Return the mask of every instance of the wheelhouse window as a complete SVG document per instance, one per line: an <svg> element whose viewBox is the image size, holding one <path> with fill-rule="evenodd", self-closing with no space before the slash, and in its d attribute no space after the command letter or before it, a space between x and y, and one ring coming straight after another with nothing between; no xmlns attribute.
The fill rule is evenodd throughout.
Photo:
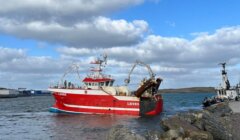
<svg viewBox="0 0 240 140"><path fill-rule="evenodd" d="M113 86L113 82L115 81L110 81L110 86Z"/></svg>
<svg viewBox="0 0 240 140"><path fill-rule="evenodd" d="M109 81L107 81L106 84L107 87L109 85Z"/></svg>

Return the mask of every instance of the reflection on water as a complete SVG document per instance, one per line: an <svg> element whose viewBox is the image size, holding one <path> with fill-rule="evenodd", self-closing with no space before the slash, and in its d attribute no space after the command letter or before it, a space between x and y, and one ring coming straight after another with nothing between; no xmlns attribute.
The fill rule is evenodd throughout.
<svg viewBox="0 0 240 140"><path fill-rule="evenodd" d="M6 140L19 139L40 140L44 139L46 140L50 139L57 140L61 139L62 140L77 140L81 139L94 140L105 139L106 134L111 127L117 125L123 125L129 128L133 131L145 134L146 130L155 130L162 131L159 124L162 117L167 116L173 114L182 109L185 110L192 108L200 109L200 104L205 95L201 94L197 95L198 94L179 95L181 94L165 94L164 97L164 113L158 116L152 117L137 117L127 116L105 115L86 115L82 114L78 115L72 114L56 114L48 112L49 107L53 104L54 100L51 96L44 96L26 97L6 99L0 99L0 139Z"/></svg>
<svg viewBox="0 0 240 140"><path fill-rule="evenodd" d="M136 118L125 116L121 116L101 115L66 115L60 114L62 115L55 115L52 119L52 124L51 128L52 134L53 135L55 139L80 139L78 138L87 139L104 139L105 137L106 132L114 125L120 124L128 126L132 126L131 122L132 122L138 118Z"/></svg>

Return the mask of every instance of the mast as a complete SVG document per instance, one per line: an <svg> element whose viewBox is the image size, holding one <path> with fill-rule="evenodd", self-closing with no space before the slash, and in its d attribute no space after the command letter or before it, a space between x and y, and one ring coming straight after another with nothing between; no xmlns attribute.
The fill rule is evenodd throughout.
<svg viewBox="0 0 240 140"><path fill-rule="evenodd" d="M219 63L219 65L222 65L222 84L221 85L223 89L227 89L227 91L230 87L230 83L228 79L227 73L225 68L226 66L226 62L222 63Z"/></svg>
<svg viewBox="0 0 240 140"><path fill-rule="evenodd" d="M91 64L98 65L96 67L92 67L91 70L93 72L93 76L97 78L102 77L102 73L100 72L102 72L102 68L107 64L107 56L106 54L103 55L103 59L98 58L95 60L89 63Z"/></svg>

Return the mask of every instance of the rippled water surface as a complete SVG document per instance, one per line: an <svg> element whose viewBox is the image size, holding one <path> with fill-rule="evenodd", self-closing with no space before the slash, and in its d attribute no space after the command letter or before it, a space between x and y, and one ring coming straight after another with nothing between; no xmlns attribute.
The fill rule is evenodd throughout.
<svg viewBox="0 0 240 140"><path fill-rule="evenodd" d="M201 102L205 96L211 96L214 94L205 93L203 94L164 94L164 111L161 115L153 117L133 117L127 116L105 115L88 115L82 114L78 115L68 114L57 114L48 112L49 107L53 104L54 100L51 96L34 96L30 97L8 98L0 98L0 139L7 140L24 139L35 140L42 139L46 140L50 139L57 140L98 140L105 139L106 134L111 127L117 125L123 125L128 127L132 130L138 132L143 133L147 130L156 130L161 131L159 123L162 117L174 114L181 111L186 111L190 109L201 109Z"/></svg>

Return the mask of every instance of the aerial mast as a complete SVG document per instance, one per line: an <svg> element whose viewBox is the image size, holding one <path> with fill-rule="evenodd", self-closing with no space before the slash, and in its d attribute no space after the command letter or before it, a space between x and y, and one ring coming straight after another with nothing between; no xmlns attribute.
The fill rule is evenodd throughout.
<svg viewBox="0 0 240 140"><path fill-rule="evenodd" d="M226 67L226 62L222 63L219 63L219 65L222 65L222 86L223 88L228 90L230 87L230 83L228 79L227 74L225 67Z"/></svg>

